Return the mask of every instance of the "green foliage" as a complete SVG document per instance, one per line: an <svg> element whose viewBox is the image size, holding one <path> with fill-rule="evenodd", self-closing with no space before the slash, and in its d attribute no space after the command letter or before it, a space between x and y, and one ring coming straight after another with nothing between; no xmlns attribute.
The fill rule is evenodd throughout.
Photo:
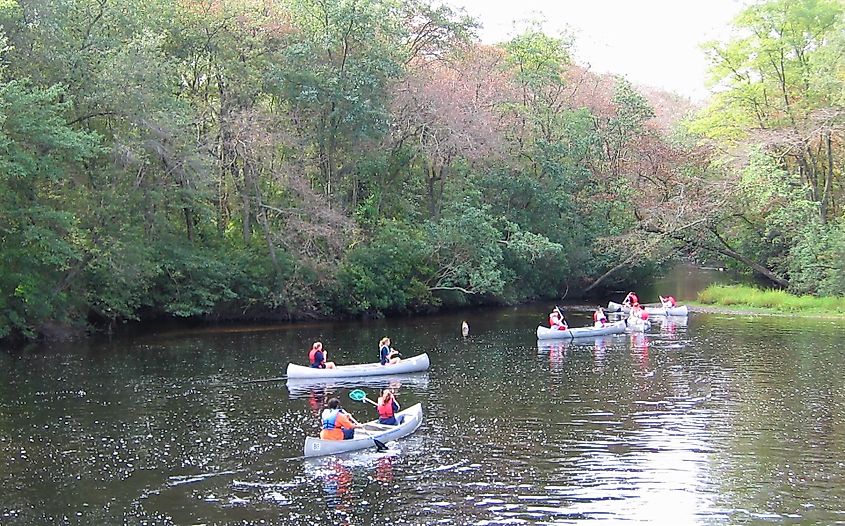
<svg viewBox="0 0 845 526"><path fill-rule="evenodd" d="M791 286L790 290L797 293L810 294L845 296L845 266L843 262L845 234L845 223L840 221L823 225L817 221L813 221L804 226L800 235L791 246L787 260Z"/></svg>
<svg viewBox="0 0 845 526"><path fill-rule="evenodd" d="M354 314L381 314L389 312L403 312L409 310L420 310L438 303L424 283L431 271L427 261L431 247L421 231L396 221L386 221L380 227L375 237L367 243L353 248L342 263L338 273L338 288L335 301L342 310Z"/></svg>
<svg viewBox="0 0 845 526"><path fill-rule="evenodd" d="M565 67L570 63L570 56L569 49L572 45L567 39L551 37L536 29L529 29L505 44L504 48L507 53L507 64L517 72L516 81L537 93L549 85L562 84Z"/></svg>
<svg viewBox="0 0 845 526"><path fill-rule="evenodd" d="M155 305L159 305L164 313L179 317L189 317L210 314L218 304L234 300L237 296L230 285L242 270L222 259L211 249L174 244L164 247L164 252L160 255L162 263L152 285L152 299Z"/></svg>
<svg viewBox="0 0 845 526"><path fill-rule="evenodd" d="M735 20L736 37L724 43L712 42L704 46L710 56L712 80L720 89L711 104L691 124L689 129L728 144L727 152L740 145L743 152L751 151L739 182L738 192L726 196L725 216L718 223L722 243L781 278L775 281L797 293L830 293L841 290L837 276L836 251L842 200L841 133L837 123L845 90L845 54L845 5L836 0L772 0L748 6Z"/></svg>
<svg viewBox="0 0 845 526"><path fill-rule="evenodd" d="M476 203L471 197L467 196L460 202L453 202L445 209L441 220L432 226L433 257L436 269L434 287L446 289L458 288L481 294L496 294L502 291L504 284L504 277L499 266L502 259L502 251L498 242L501 238L501 234L494 226L490 218L488 206Z"/></svg>
<svg viewBox="0 0 845 526"><path fill-rule="evenodd" d="M40 325L54 321L70 323L85 303L68 290L69 280L78 273L89 257L84 247L87 236L74 212L76 204L68 198L74 196L74 179L79 176L86 161L100 153L96 134L77 131L67 126L63 115L69 105L60 101L64 93L60 88L38 89L18 80L0 83L0 238L3 248L0 264L0 293L4 303L0 312L0 338L15 330L27 335L33 335Z"/></svg>
<svg viewBox="0 0 845 526"><path fill-rule="evenodd" d="M634 200L660 193L631 183L637 173L651 176L647 156L669 149L650 124L655 110L629 83L586 74L583 84L567 84L582 73L571 65L572 41L529 29L496 49L471 42L476 23L457 10L425 0L306 0L210 2L56 0L51 2L0 1L0 90L0 336L36 337L50 326L75 327L155 316L243 319L427 311L454 301L514 301L575 290L618 263L619 252L602 238L629 235ZM766 30L725 47L716 71L727 88L703 128L718 126L720 114L741 125L781 126L792 114L805 124L842 101L840 9L827 0L756 5L739 24ZM741 185L744 217L719 224L731 244L793 278L795 291L841 291L845 282L842 253L845 242L835 205L825 218L813 213L820 196L807 197L794 168L762 153L753 158ZM788 104L780 102L765 54L785 49ZM667 199L682 199L684 185L674 185L670 174L657 174L668 185ZM802 173L824 174L826 169L817 158ZM734 79L731 64L755 74ZM784 29L779 40L769 29ZM839 174L839 151L832 162ZM652 269L646 260L636 270Z"/></svg>
<svg viewBox="0 0 845 526"><path fill-rule="evenodd" d="M845 299L841 297L819 297L808 295L794 295L782 290L762 289L747 286L729 285L713 285L698 294L698 301L704 304L741 308L761 309L784 313L823 314L845 314Z"/></svg>

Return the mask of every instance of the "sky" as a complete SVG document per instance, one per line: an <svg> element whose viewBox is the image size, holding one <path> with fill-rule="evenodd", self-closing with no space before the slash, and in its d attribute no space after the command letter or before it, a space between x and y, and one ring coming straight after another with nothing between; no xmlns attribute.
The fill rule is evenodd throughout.
<svg viewBox="0 0 845 526"><path fill-rule="evenodd" d="M706 99L709 93L706 86L707 62L699 44L709 40L726 40L730 35L730 22L751 0L442 0L450 6L462 7L482 24L479 34L482 42L491 44L505 41L516 34L515 27L525 27L526 20L546 20L542 27L547 34L559 36L563 30L575 37L574 60L579 64L590 67L592 71L622 74L634 83L652 86L683 95L698 101Z"/></svg>

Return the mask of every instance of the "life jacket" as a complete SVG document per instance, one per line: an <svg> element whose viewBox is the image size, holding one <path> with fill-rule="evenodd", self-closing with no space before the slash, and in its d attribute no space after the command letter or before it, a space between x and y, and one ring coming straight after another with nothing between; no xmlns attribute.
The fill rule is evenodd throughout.
<svg viewBox="0 0 845 526"><path fill-rule="evenodd" d="M667 301L670 307L675 307L676 305L676 301L674 297L672 296L668 296Z"/></svg>
<svg viewBox="0 0 845 526"><path fill-rule="evenodd" d="M379 348L379 358L381 365L386 365L389 361L387 357L389 356L390 351L390 347L386 345Z"/></svg>
<svg viewBox="0 0 845 526"><path fill-rule="evenodd" d="M394 404L392 399L387 403L381 403L377 405L377 410L380 418L386 419L394 416Z"/></svg>
<svg viewBox="0 0 845 526"><path fill-rule="evenodd" d="M597 312L599 311L594 311L593 316L593 318L594 322L605 321L606 321L606 316L602 313Z"/></svg>
<svg viewBox="0 0 845 526"><path fill-rule="evenodd" d="M643 309L641 312L640 316L642 320L647 320L649 317L649 315L647 311Z"/></svg>
<svg viewBox="0 0 845 526"><path fill-rule="evenodd" d="M309 353L309 361L312 366L315 365L315 359L316 353L319 351L316 349L312 349ZM316 365L320 365L322 364L318 364Z"/></svg>
<svg viewBox="0 0 845 526"><path fill-rule="evenodd" d="M340 412L340 409L324 409L322 413L322 429L330 430L335 428L335 424L337 417Z"/></svg>

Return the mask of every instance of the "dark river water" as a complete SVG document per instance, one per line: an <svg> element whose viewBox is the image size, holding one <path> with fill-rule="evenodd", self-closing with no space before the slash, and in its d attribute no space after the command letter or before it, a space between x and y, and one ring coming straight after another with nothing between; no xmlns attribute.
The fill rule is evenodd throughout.
<svg viewBox="0 0 845 526"><path fill-rule="evenodd" d="M832 524L845 522L845 327L841 321L701 314L656 322L648 333L538 344L535 333L551 304L384 321L162 332L146 336L0 354L0 524L326 524L563 524L588 523L695 524ZM375 418L374 407L347 398L350 388L363 387L371 397L390 384L404 406L422 402L425 422L412 436L390 444L389 452L364 451L314 460L301 458L305 435L318 433L317 414L326 394L338 396L359 421ZM280 378L289 361L303 363L311 341L322 340L332 359L340 363L374 362L380 337L387 335L405 356L428 352L432 363L427 373L354 384L292 384ZM587 325L589 313L570 305L566 314L572 326ZM461 319L470 322L470 338L460 337Z"/></svg>

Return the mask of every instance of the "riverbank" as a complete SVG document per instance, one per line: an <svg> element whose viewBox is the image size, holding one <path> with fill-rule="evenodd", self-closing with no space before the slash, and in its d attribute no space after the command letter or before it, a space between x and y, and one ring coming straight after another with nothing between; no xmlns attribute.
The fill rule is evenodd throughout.
<svg viewBox="0 0 845 526"><path fill-rule="evenodd" d="M737 315L771 315L828 318L845 318L845 298L833 297L798 296L780 290L764 289L741 285L711 285L699 293L697 301L687 303L693 312L704 312Z"/></svg>

